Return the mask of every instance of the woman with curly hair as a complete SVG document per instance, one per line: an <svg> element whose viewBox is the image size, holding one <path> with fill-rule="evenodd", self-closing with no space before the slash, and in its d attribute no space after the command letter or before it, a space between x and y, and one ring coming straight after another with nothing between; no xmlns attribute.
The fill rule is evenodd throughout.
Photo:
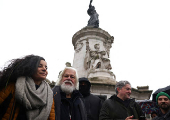
<svg viewBox="0 0 170 120"><path fill-rule="evenodd" d="M47 74L48 74L47 69L47 64L44 58L39 56L31 55L29 55L22 58L15 59L11 60L10 64L1 71L0 72L0 119L5 120L47 120L47 119L51 120L55 120L54 104L53 99L53 94L51 89L49 85L45 81Z"/></svg>

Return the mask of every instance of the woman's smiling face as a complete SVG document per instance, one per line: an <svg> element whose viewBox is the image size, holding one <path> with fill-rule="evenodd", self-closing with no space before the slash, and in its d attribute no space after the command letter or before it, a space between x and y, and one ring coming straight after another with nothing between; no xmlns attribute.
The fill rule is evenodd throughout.
<svg viewBox="0 0 170 120"><path fill-rule="evenodd" d="M41 60L39 64L36 72L35 71L35 75L34 73L32 77L34 81L42 81L46 79L48 73L47 69L47 65L46 61L42 60Z"/></svg>

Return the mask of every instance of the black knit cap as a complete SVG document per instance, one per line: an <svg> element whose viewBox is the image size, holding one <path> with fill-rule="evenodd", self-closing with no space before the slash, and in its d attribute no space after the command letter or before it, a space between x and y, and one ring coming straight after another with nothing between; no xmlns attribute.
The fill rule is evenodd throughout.
<svg viewBox="0 0 170 120"><path fill-rule="evenodd" d="M87 78L83 77L81 78L79 78L79 82L87 82L91 87L91 84Z"/></svg>

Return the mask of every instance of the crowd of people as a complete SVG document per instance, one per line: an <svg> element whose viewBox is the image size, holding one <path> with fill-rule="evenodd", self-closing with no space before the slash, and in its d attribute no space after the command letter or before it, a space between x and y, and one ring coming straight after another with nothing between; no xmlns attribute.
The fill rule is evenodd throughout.
<svg viewBox="0 0 170 120"><path fill-rule="evenodd" d="M28 55L22 58L13 59L8 66L3 68L0 72L0 119L3 120L130 120L134 119L139 120L146 120L145 115L142 110L138 103L134 102L136 101L130 97L131 93L131 86L130 82L126 81L120 81L116 83L115 88L116 94L112 96L103 102L99 97L90 93L91 84L88 78L83 77L79 79L78 74L76 69L72 67L66 67L60 72L57 85L51 88L47 82L45 81L48 73L47 68L47 63L44 58L36 55ZM151 114L153 120L170 120L170 96L168 93L161 91L156 96L156 102L159 107L159 111Z"/></svg>

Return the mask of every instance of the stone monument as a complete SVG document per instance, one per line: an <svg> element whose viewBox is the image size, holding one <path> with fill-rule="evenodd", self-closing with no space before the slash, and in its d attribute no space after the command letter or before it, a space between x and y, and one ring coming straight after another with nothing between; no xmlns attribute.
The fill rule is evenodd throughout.
<svg viewBox="0 0 170 120"><path fill-rule="evenodd" d="M99 83L103 84L104 83L111 84L115 84L116 80L116 78L113 72L111 71L112 67L110 63L110 58L109 60L110 53L110 49L112 46L114 39L115 38L108 33L100 28L88 27L88 26L75 33L72 39L72 42L74 46L75 51L73 63L73 67L77 69L79 77L85 77L89 78L90 82L93 83Z"/></svg>
<svg viewBox="0 0 170 120"><path fill-rule="evenodd" d="M116 93L115 90L116 78L115 74L111 71L112 67L110 61L110 50L112 47L113 42L114 44L114 37L112 36L106 31L100 28L99 27L99 23L98 16L99 16L96 11L94 6L91 5L92 1L92 0L90 2L89 8L87 12L90 17L87 26L83 28L74 34L72 38L72 43L74 47L75 52L74 54L73 67L76 68L78 73L79 77L87 77L91 83L91 93L99 96L100 97L105 99ZM148 90L149 87L147 86L145 87L138 87L138 89L132 88L132 97L138 99L149 99L152 92L152 91Z"/></svg>

